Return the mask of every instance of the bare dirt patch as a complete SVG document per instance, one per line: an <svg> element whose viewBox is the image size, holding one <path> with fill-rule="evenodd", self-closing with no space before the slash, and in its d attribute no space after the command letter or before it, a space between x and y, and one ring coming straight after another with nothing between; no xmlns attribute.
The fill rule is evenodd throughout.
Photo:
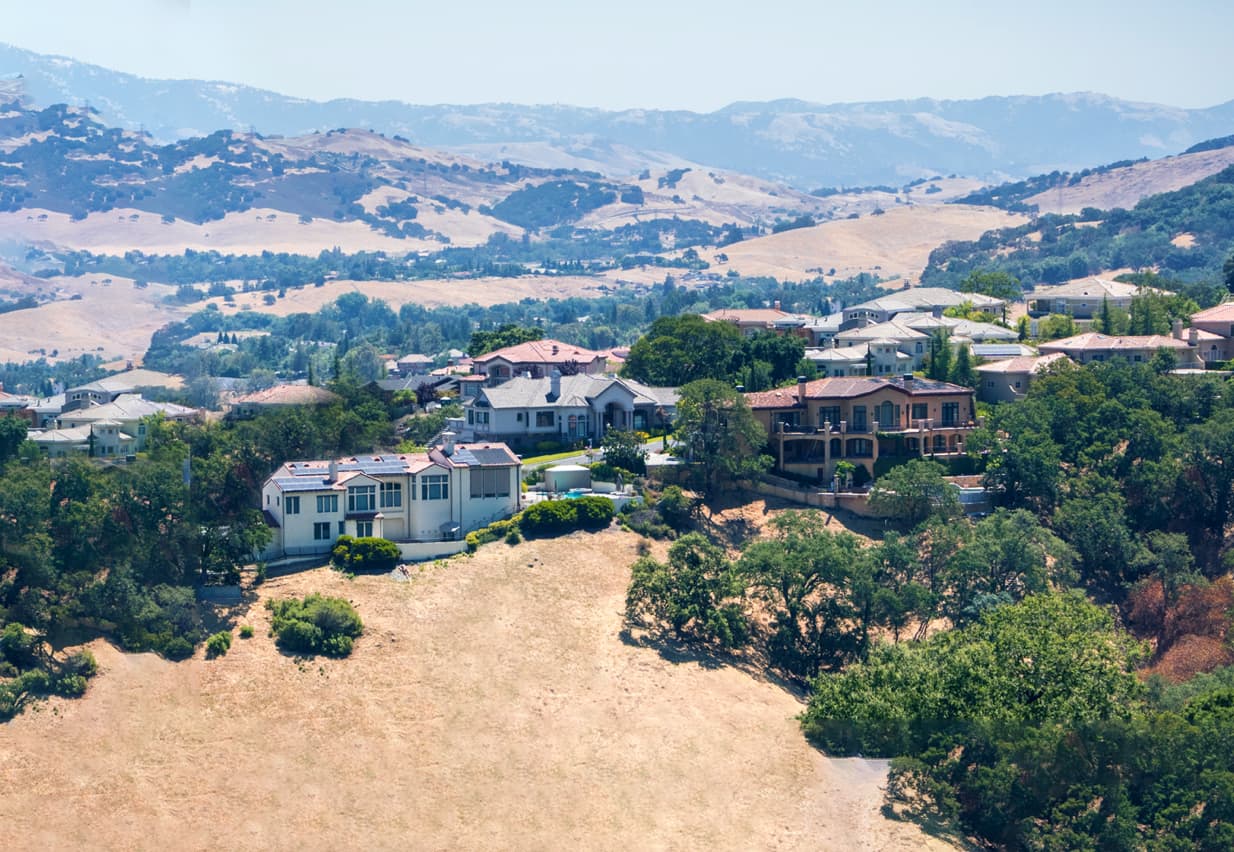
<svg viewBox="0 0 1234 852"><path fill-rule="evenodd" d="M173 664L95 644L103 670L83 700L49 702L0 728L0 813L10 848L258 848L917 849L942 846L913 826L880 815L884 762L827 759L806 744L794 719L803 707L792 693L733 668L622 642L621 613L636 537L612 531L511 547L487 545L476 557L418 569L406 584L379 577L344 578L325 569L273 580L260 589L261 599L321 590L353 600L367 626L351 659L299 661L279 653L264 634L269 620L259 601L241 618L255 625L257 638L235 641L227 657Z"/></svg>

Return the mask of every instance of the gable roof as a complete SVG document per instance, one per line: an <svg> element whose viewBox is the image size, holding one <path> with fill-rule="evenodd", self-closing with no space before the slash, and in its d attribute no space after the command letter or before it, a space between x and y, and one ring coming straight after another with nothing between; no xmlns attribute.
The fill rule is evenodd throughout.
<svg viewBox="0 0 1234 852"><path fill-rule="evenodd" d="M110 403L61 413L60 419L67 422L95 422L107 420L122 421L132 421L159 414L172 418L184 418L196 415L198 410L176 404L150 401L137 394L122 394Z"/></svg>
<svg viewBox="0 0 1234 852"><path fill-rule="evenodd" d="M562 407L587 407L592 400L616 385L631 395L635 404L651 404L671 406L676 404L677 392L675 388L653 388L631 380L582 374L560 377L560 391L556 398L550 399L552 378L514 378L496 387L483 389L479 395L489 407L495 409L512 409Z"/></svg>
<svg viewBox="0 0 1234 852"><path fill-rule="evenodd" d="M1159 293L1170 292L1154 288L1142 288L1137 285L1091 276L1054 286L1038 287L1028 295L1029 300L1062 298L1077 299L1087 298L1099 301L1105 299L1126 299L1134 296L1141 291Z"/></svg>
<svg viewBox="0 0 1234 852"><path fill-rule="evenodd" d="M994 374L1025 373L1035 374L1045 371L1050 365L1060 361L1070 361L1066 354L1059 352L1036 356L1019 356L976 366L976 372Z"/></svg>
<svg viewBox="0 0 1234 852"><path fill-rule="evenodd" d="M473 362L478 365L483 365L499 359L514 363L563 364L572 361L588 363L605 357L602 353L550 339L543 339L522 343L496 350L474 358Z"/></svg>
<svg viewBox="0 0 1234 852"><path fill-rule="evenodd" d="M1234 301L1228 301L1198 312L1192 315L1191 319L1192 323L1199 322L1230 322L1234 323Z"/></svg>
<svg viewBox="0 0 1234 852"><path fill-rule="evenodd" d="M1068 338L1046 342L1039 345L1039 350L1043 352L1140 350L1164 348L1175 349L1190 349L1187 341L1164 335L1132 336L1109 336L1095 332L1089 332Z"/></svg>
<svg viewBox="0 0 1234 852"><path fill-rule="evenodd" d="M917 287L900 291L846 308L845 314L860 310L873 310L892 313L927 310L939 307L952 307L967 302L980 309L988 308L995 309L1000 308L1005 304L1003 300L977 293L965 293L944 288L932 287Z"/></svg>
<svg viewBox="0 0 1234 852"><path fill-rule="evenodd" d="M731 323L752 325L761 324L769 326L781 325L794 326L800 326L805 324L806 318L800 315L789 313L777 308L723 308L700 315L707 321L726 321Z"/></svg>

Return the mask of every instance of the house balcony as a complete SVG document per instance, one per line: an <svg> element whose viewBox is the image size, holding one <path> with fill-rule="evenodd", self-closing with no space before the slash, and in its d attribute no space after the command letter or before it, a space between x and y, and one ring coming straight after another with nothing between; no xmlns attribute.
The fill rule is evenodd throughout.
<svg viewBox="0 0 1234 852"><path fill-rule="evenodd" d="M902 423L898 420L888 424L882 424L876 420L871 424L854 425L842 420L837 424L827 422L819 426L814 426L786 423L774 423L772 436L781 439L836 436L845 435L917 435L941 430L970 431L980 425L979 420L944 419L930 418L909 421Z"/></svg>

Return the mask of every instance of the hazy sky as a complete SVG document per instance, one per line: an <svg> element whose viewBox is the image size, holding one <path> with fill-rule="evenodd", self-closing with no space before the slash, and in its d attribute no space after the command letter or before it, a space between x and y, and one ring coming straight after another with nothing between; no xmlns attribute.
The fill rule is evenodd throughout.
<svg viewBox="0 0 1234 852"><path fill-rule="evenodd" d="M514 102L711 110L734 101L794 97L821 102L1089 91L1186 107L1210 106L1234 98L1234 4L1228 0L844 0L556 0L419 2L404 0L0 0L0 40L35 51L59 54L148 77L213 79L238 82L313 99L348 97L428 103Z"/></svg>

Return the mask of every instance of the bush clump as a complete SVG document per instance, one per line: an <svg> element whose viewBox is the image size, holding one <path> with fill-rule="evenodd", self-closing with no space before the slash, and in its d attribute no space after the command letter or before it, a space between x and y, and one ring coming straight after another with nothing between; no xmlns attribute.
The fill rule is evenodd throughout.
<svg viewBox="0 0 1234 852"><path fill-rule="evenodd" d="M254 628L250 625L246 624L239 627L239 635L241 639L251 639L254 635Z"/></svg>
<svg viewBox="0 0 1234 852"><path fill-rule="evenodd" d="M559 535L578 529L597 530L606 528L614 516L614 508L611 500L597 496L589 496L576 499L550 500L534 503L521 514L519 528L523 534L530 537Z"/></svg>
<svg viewBox="0 0 1234 852"><path fill-rule="evenodd" d="M226 654L230 647L232 642L232 635L230 631L220 631L207 638L206 645L206 657L212 659Z"/></svg>
<svg viewBox="0 0 1234 852"><path fill-rule="evenodd" d="M377 537L354 537L345 535L339 537L333 550L331 560L334 567L340 570L352 573L368 571L384 572L392 570L399 561L401 554L397 546L393 542Z"/></svg>
<svg viewBox="0 0 1234 852"><path fill-rule="evenodd" d="M509 519L495 521L486 527L468 533L465 538L468 553L474 553L480 545L505 539L507 543L516 543L521 540L519 533L519 514ZM511 541L511 536L516 537L516 541Z"/></svg>
<svg viewBox="0 0 1234 852"><path fill-rule="evenodd" d="M343 657L351 653L354 639L362 633L363 627L361 619L351 604L343 599L312 594L302 599L292 598L267 602L267 607L273 612L272 629L279 647L292 652L310 654L320 653L328 656Z"/></svg>

